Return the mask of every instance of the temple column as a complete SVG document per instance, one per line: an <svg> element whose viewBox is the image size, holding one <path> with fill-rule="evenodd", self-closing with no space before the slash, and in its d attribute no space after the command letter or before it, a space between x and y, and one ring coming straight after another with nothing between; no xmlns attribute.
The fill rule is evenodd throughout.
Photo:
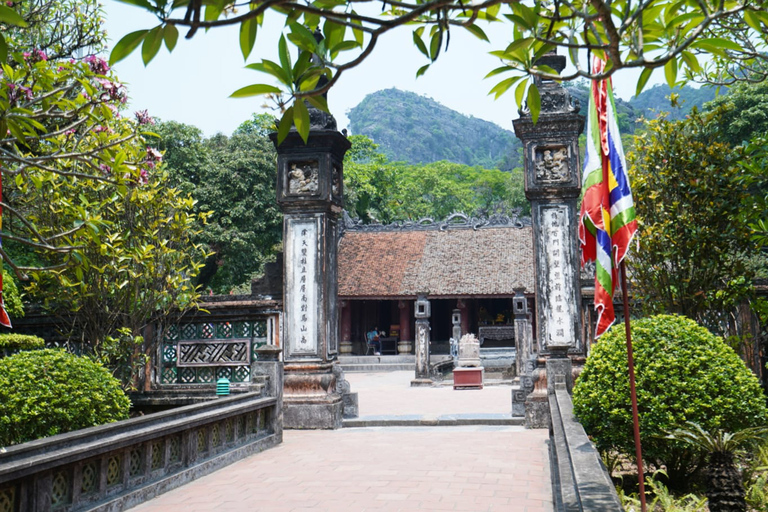
<svg viewBox="0 0 768 512"><path fill-rule="evenodd" d="M341 309L340 355L348 355L352 353L353 346L351 336L351 303L347 300L343 300L338 304Z"/></svg>
<svg viewBox="0 0 768 512"><path fill-rule="evenodd" d="M568 92L558 81L537 79L536 83L541 97L541 109L538 121L534 123L527 108L520 110L520 118L513 122L515 132L524 145L525 195L531 203L536 276L536 325L539 357L556 359L551 366L560 368L568 354L582 354L580 303L579 254L577 233L578 213L577 208L581 187L580 179L578 138L584 126L584 119L578 115L579 107L572 102ZM544 428L550 424L547 392L555 392L548 375L540 368L543 361L537 363L535 390L526 399L526 426ZM554 54L547 54L537 62L562 72L565 66L565 57Z"/></svg>
<svg viewBox="0 0 768 512"><path fill-rule="evenodd" d="M398 354L410 354L413 350L413 339L410 326L411 322L410 309L409 301L401 300L398 302L399 314L400 334L400 338L398 342Z"/></svg>
<svg viewBox="0 0 768 512"><path fill-rule="evenodd" d="M461 333L462 335L466 334L470 332L470 309L467 304L463 299L458 299L457 303L457 307L460 311L461 317Z"/></svg>
<svg viewBox="0 0 768 512"><path fill-rule="evenodd" d="M277 144L277 133L269 134L278 152L277 200L284 214L283 238L284 242L284 320L283 324L284 368L284 424L286 428L341 428L343 406L342 393L343 374L337 364L339 331L337 277L338 220L343 204L343 157L352 144L336 129L334 117L310 107L311 130L306 144L293 127L282 143Z"/></svg>
<svg viewBox="0 0 768 512"><path fill-rule="evenodd" d="M430 337L430 330L429 319L431 315L431 306L425 295L419 295L415 303L416 330L415 341L416 358L415 373L415 377L411 382L411 386L428 386L433 384L430 375L429 367L430 363L430 353L429 349Z"/></svg>

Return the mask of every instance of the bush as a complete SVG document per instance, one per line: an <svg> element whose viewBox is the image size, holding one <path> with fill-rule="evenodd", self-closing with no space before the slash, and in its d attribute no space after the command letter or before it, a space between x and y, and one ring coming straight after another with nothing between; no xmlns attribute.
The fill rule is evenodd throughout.
<svg viewBox="0 0 768 512"><path fill-rule="evenodd" d="M684 426L686 421L695 422L710 431L720 430L736 432L744 428L765 425L768 415L763 394L756 378L732 350L722 340L691 320L681 316L660 315L632 322L632 332L643 457L658 467L665 464L671 485L682 483L701 466L703 457L681 443L663 438L667 432ZM634 447L624 327L612 329L595 345L575 386L573 395L574 411L600 451L616 451L634 458Z"/></svg>
<svg viewBox="0 0 768 512"><path fill-rule="evenodd" d="M39 438L124 419L128 417L130 402L120 388L120 383L103 367L84 357L79 357L61 350L44 349L20 353L0 360L0 446L22 443Z"/></svg>
<svg viewBox="0 0 768 512"><path fill-rule="evenodd" d="M31 335L13 334L0 334L0 352L4 351L9 352L23 350L32 350L44 348L45 344L44 340L39 337Z"/></svg>

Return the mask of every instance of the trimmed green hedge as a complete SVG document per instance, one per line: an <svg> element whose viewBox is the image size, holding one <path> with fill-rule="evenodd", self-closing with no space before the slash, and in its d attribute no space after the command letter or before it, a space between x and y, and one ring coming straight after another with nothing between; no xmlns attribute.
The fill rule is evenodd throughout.
<svg viewBox="0 0 768 512"><path fill-rule="evenodd" d="M665 432L685 425L686 420L697 423L709 431L721 430L734 432L744 428L765 425L768 414L765 397L756 378L731 348L705 328L682 316L659 315L632 322L632 333L643 458L659 465L666 465L670 480L680 481L696 471L701 459L682 444L663 438ZM574 412L600 451L615 450L634 458L634 451L625 332L622 325L607 332L593 348L573 391Z"/></svg>
<svg viewBox="0 0 768 512"><path fill-rule="evenodd" d="M17 334L0 334L0 351L32 350L44 348L45 344L44 340L38 336Z"/></svg>
<svg viewBox="0 0 768 512"><path fill-rule="evenodd" d="M79 357L62 350L45 349L23 352L0 360L0 446L22 443L39 438L124 419L128 417L130 402L121 389L119 381L112 376L107 369L85 357Z"/></svg>

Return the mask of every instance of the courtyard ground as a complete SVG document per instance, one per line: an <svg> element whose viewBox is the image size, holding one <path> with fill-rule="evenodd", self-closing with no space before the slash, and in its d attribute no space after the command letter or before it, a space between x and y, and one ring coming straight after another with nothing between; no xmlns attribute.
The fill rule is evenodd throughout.
<svg viewBox="0 0 768 512"><path fill-rule="evenodd" d="M136 507L135 512L206 512L215 510L273 512L316 512L411 511L424 510L490 512L548 512L553 511L546 430L527 430L519 426L472 425L452 427L387 427L345 428L334 431L285 431L282 445L250 457ZM465 416L508 413L510 406L510 386L487 386L482 390L454 390L449 386L411 389L408 384L414 372L392 372L376 374L347 374L353 390L359 393L361 416L440 415L452 414Z"/></svg>

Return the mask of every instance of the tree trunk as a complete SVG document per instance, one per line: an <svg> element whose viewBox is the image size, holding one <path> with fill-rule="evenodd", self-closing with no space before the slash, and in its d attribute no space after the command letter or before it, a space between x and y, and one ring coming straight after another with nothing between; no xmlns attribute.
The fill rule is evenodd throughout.
<svg viewBox="0 0 768 512"><path fill-rule="evenodd" d="M709 501L709 512L746 512L745 492L743 486L740 473L734 462L733 454L725 452L715 452L710 455L706 475L706 495Z"/></svg>

